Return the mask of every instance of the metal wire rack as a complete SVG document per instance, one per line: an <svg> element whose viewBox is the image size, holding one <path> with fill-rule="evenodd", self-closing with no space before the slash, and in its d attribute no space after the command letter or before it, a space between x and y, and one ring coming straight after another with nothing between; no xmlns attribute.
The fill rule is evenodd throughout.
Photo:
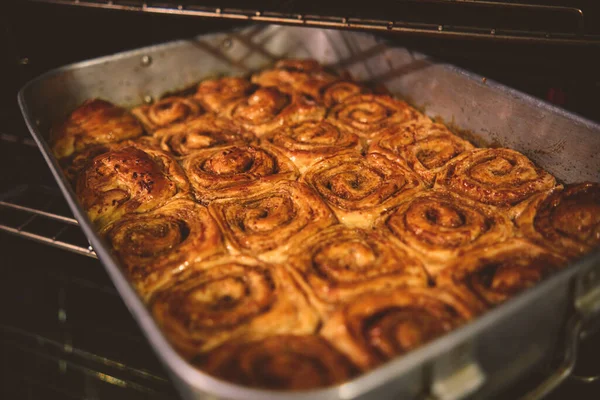
<svg viewBox="0 0 600 400"><path fill-rule="evenodd" d="M580 7L566 5L530 0L513 1L467 0L405 0L392 3L380 1L369 2L369 7L353 10L351 5L347 4L342 8L333 9L322 3L286 1L278 2L254 2L251 9L246 2L219 1L217 5L205 5L211 1L200 2L181 0L174 2L160 2L140 0L29 0L33 2L149 13L226 19L240 21L309 26L324 28L345 29L444 37L544 43L587 44L600 44L600 32L596 32L593 24L589 24L587 11Z"/></svg>

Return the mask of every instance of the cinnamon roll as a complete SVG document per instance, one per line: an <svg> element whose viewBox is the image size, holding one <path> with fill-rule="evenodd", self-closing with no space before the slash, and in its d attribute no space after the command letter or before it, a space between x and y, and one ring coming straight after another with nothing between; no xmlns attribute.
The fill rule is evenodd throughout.
<svg viewBox="0 0 600 400"><path fill-rule="evenodd" d="M370 89L353 81L347 80L343 80L341 81L336 81L326 87L323 88L320 98L324 105L328 108L330 108L344 101L353 96L372 93Z"/></svg>
<svg viewBox="0 0 600 400"><path fill-rule="evenodd" d="M344 101L329 110L327 116L328 121L341 128L354 133L363 138L369 140L391 128L394 128L401 124L414 120L427 118L403 101L384 95L377 95L367 94L353 96L348 98Z"/></svg>
<svg viewBox="0 0 600 400"><path fill-rule="evenodd" d="M285 261L288 252L323 229L335 223L335 217L317 194L304 184L292 181L280 181L271 188L262 192L235 199L216 200L209 205L209 209L219 224L227 240L230 251L237 253L247 253L258 257L266 261Z"/></svg>
<svg viewBox="0 0 600 400"><path fill-rule="evenodd" d="M392 160L405 163L425 181L429 186L433 185L437 173L450 161L462 153L474 148L470 143L451 133L444 125L423 119L404 124L395 129L391 129L374 139L368 151L382 154Z"/></svg>
<svg viewBox="0 0 600 400"><path fill-rule="evenodd" d="M336 75L328 72L315 60L288 59L278 61L272 69L264 70L253 75L251 81L255 84L265 87L274 87L286 93L300 93L308 95L315 100L319 99L321 90L326 86L340 79Z"/></svg>
<svg viewBox="0 0 600 400"><path fill-rule="evenodd" d="M239 77L224 77L222 78L205 80L199 84L194 98L206 109L213 112L220 112L226 105L235 100L247 96L253 88L253 85L246 79Z"/></svg>
<svg viewBox="0 0 600 400"><path fill-rule="evenodd" d="M382 227L390 232L392 238L415 251L424 262L427 270L431 276L435 276L445 267L461 257L467 252L473 249L490 245L504 241L514 235L513 224L507 216L491 207L466 199L447 191L437 190L423 192L398 207L390 213L381 218Z"/></svg>
<svg viewBox="0 0 600 400"><path fill-rule="evenodd" d="M177 157L184 157L196 151L226 145L250 143L255 140L255 135L240 128L227 119L219 117L213 114L205 114L188 121L170 126L166 128L159 129L153 133L153 136L159 140L161 148L166 151L171 153Z"/></svg>
<svg viewBox="0 0 600 400"><path fill-rule="evenodd" d="M233 145L198 151L183 159L182 165L189 178L197 200L204 203L220 198L244 197L257 191L269 188L276 182L283 180L295 180L299 174L293 163L278 151L266 143L261 146L255 145Z"/></svg>
<svg viewBox="0 0 600 400"><path fill-rule="evenodd" d="M532 287L548 276L564 267L566 263L565 259L549 252L525 240L515 239L495 246L491 246L466 254L453 265L442 271L437 282L439 287L463 285L468 288L490 306L495 306L526 289Z"/></svg>
<svg viewBox="0 0 600 400"><path fill-rule="evenodd" d="M304 286L314 304L325 314L341 303L347 303L363 293L405 287L427 287L428 277L420 261L402 248L394 245L386 236L375 230L366 230L346 227L338 224L326 229L304 242L289 258L289 262L297 276L300 284Z"/></svg>
<svg viewBox="0 0 600 400"><path fill-rule="evenodd" d="M534 194L551 189L555 186L556 182L553 176L535 165L524 155L514 150L503 148L487 148L468 151L457 157L440 171L437 176L435 185L446 188L459 194L482 203L508 209L511 215L515 215L519 211L515 206L528 199Z"/></svg>
<svg viewBox="0 0 600 400"><path fill-rule="evenodd" d="M151 105L143 105L132 109L132 113L139 119L149 133L161 128L163 128L178 123L186 122L200 115L204 114L204 110L197 102L190 98L175 96L171 96L162 99Z"/></svg>
<svg viewBox="0 0 600 400"><path fill-rule="evenodd" d="M55 156L59 159L65 158L95 145L117 142L138 137L143 134L143 129L140 123L126 109L116 106L109 102L99 99L89 99L70 114L64 122L51 130L50 135L51 148Z"/></svg>
<svg viewBox="0 0 600 400"><path fill-rule="evenodd" d="M483 305L469 292L453 287L445 288L412 288L382 293L365 295L339 309L325 324L321 332L331 343L363 370L368 370L387 361L410 351L454 329L475 317L484 310Z"/></svg>
<svg viewBox="0 0 600 400"><path fill-rule="evenodd" d="M324 118L326 109L302 94L287 94L274 87L263 87L256 90L247 97L232 103L224 109L223 114L242 127L261 137L286 125L297 124L307 120L320 120Z"/></svg>
<svg viewBox="0 0 600 400"><path fill-rule="evenodd" d="M578 184L568 185L564 189L558 188L553 191L537 195L535 199L531 201L526 209L516 220L520 232L526 237L552 251L557 252L570 258L576 258L600 246L600 184L596 183L586 182Z"/></svg>
<svg viewBox="0 0 600 400"><path fill-rule="evenodd" d="M170 155L159 149L145 144L128 142L112 150L94 157L79 173L76 185L76 194L93 223L99 228L103 227L127 214L145 212L160 206L172 199L181 197L186 198L190 196L189 183L181 168Z"/></svg>
<svg viewBox="0 0 600 400"><path fill-rule="evenodd" d="M168 286L155 293L150 302L150 307L157 322L176 349L185 357L191 358L206 352L227 341L239 338L247 340L258 339L277 334L311 334L315 332L319 319L284 267L273 265L267 265L249 257L231 257L227 256L191 265Z"/></svg>
<svg viewBox="0 0 600 400"><path fill-rule="evenodd" d="M278 390L291 390L298 391L326 387L341 383L354 377L358 373L357 369L350 361L323 338L316 335L277 335L259 341L245 342L233 342L225 344L212 352L196 364L202 369L210 374L228 381L246 386Z"/></svg>
<svg viewBox="0 0 600 400"><path fill-rule="evenodd" d="M326 157L349 151L358 152L362 152L362 144L360 138L353 133L342 130L335 126L325 121L305 121L295 125L287 126L275 131L267 140L283 152L282 153L292 160L302 173L312 164Z"/></svg>
<svg viewBox="0 0 600 400"><path fill-rule="evenodd" d="M359 154L340 154L323 160L313 165L302 178L313 187L330 206L340 221L349 226L368 227L385 211L399 204L423 189L423 185L417 176L407 168L400 164L391 161L379 154L369 154L363 157Z"/></svg>
<svg viewBox="0 0 600 400"><path fill-rule="evenodd" d="M127 216L110 225L103 230L102 235L110 245L142 297L147 300L152 293L173 279L192 263L197 262L224 251L222 236L216 223L209 214L207 209L191 200L177 199L149 212Z"/></svg>

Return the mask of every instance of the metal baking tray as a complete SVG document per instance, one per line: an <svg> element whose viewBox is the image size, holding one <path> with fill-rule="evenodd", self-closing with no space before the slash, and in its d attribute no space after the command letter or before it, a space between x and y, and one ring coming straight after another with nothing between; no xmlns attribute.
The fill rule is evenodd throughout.
<svg viewBox="0 0 600 400"><path fill-rule="evenodd" d="M432 117L437 117L488 145L498 144L522 151L565 183L586 180L598 181L600 174L600 126L596 124L474 74L389 43L369 34L310 28L259 25L224 33L216 33L121 53L56 69L33 80L21 89L18 100L26 122L75 216L126 304L183 397L187 399L406 399L427 396L438 399L489 398L534 368L547 363L560 342L569 318L575 315L589 320L598 308L597 295L600 291L600 252L592 253L565 270L470 323L424 346L341 385L324 389L292 393L253 389L218 380L194 368L176 353L162 334L149 312L118 266L108 247L97 234L80 205L47 144L49 127L89 97L101 97L120 105L131 106L157 99L163 94L215 75L244 74L266 66L281 57L312 57L325 64L348 69L356 79L383 83L392 93L403 97Z"/></svg>

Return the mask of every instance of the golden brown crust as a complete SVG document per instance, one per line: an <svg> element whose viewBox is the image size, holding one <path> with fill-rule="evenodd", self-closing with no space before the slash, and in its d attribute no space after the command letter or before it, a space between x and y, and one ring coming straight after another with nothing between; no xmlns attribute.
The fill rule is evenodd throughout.
<svg viewBox="0 0 600 400"><path fill-rule="evenodd" d="M513 224L507 216L491 207L466 199L447 191L441 190L431 190L420 193L381 218L381 228L389 232L391 238L414 251L422 259L429 274L434 277L444 268L470 251L477 248L502 242L514 236Z"/></svg>
<svg viewBox="0 0 600 400"><path fill-rule="evenodd" d="M326 110L315 102L300 94L288 94L273 87L261 87L246 97L232 103L223 110L222 114L230 119L235 123L261 137L285 126L297 124L309 120L320 120L324 118Z"/></svg>
<svg viewBox="0 0 600 400"><path fill-rule="evenodd" d="M245 197L262 190L270 188L275 183L282 180L296 180L298 172L293 163L278 151L267 143L260 145L237 145L214 148L195 152L182 160L182 165L190 180L196 199L205 205L216 199L226 198Z"/></svg>
<svg viewBox="0 0 600 400"><path fill-rule="evenodd" d="M600 184L596 183L586 182L578 184L568 185L564 189L560 188L538 195L532 200L524 211L516 220L519 230L524 236L545 247L552 251L571 258L576 258L600 246Z"/></svg>
<svg viewBox="0 0 600 400"><path fill-rule="evenodd" d="M149 211L164 204L171 199L182 197L189 198L190 193L189 183L182 169L170 155L155 147L139 143L126 142L108 152L100 154L87 163L78 176L76 187L76 194L93 223L99 228L103 227L127 214Z"/></svg>
<svg viewBox="0 0 600 400"><path fill-rule="evenodd" d="M556 183L555 178L542 169L536 166L524 155L516 151L504 148L489 148L487 149L475 149L464 153L457 157L439 172L435 183L436 187L443 187L476 201L506 209L509 209L528 199L535 194L553 188Z"/></svg>
<svg viewBox="0 0 600 400"><path fill-rule="evenodd" d="M114 251L141 296L146 300L158 289L168 283L188 267L190 263L198 262L215 254L225 252L222 237L217 224L209 214L207 209L191 200L179 199L168 202L163 206L149 212L127 216L103 229L102 234Z"/></svg>
<svg viewBox="0 0 600 400"><path fill-rule="evenodd" d="M281 151L285 155L292 160L302 173L311 165L326 157L336 155L348 151L357 152L361 152L363 147L361 139L353 133L339 129L339 128L325 121L307 121L294 125L289 125L277 130L270 135L266 140Z"/></svg>
<svg viewBox="0 0 600 400"><path fill-rule="evenodd" d="M301 244L288 259L289 264L299 278L298 280L304 287L314 305L326 315L342 303L348 303L364 293L384 291L406 287L427 287L428 277L420 261L402 248L395 245L379 231L350 228L338 224L324 230Z"/></svg>
<svg viewBox="0 0 600 400"><path fill-rule="evenodd" d="M157 129L166 127L178 123L182 123L201 115L206 111L192 98L176 96L170 96L160 100L153 104L149 105L143 105L132 109L132 113L137 117L144 126L147 132L151 133Z"/></svg>
<svg viewBox="0 0 600 400"><path fill-rule="evenodd" d="M219 117L214 114L204 114L204 115L191 119L186 122L172 125L168 127L156 130L153 135L159 142L162 149L172 154L176 157L184 157L197 151L226 145L251 143L256 140L255 136L251 133L240 128L227 119Z"/></svg>
<svg viewBox="0 0 600 400"><path fill-rule="evenodd" d="M227 240L230 251L237 253L246 253L260 258L266 261L284 261L288 252L321 230L335 223L336 219L330 210L314 192L306 185L292 181L280 181L268 190L237 199L216 200L209 205L209 209L219 224Z"/></svg>
<svg viewBox="0 0 600 400"><path fill-rule="evenodd" d="M369 154L365 156L354 153L347 153L324 159L307 170L303 178L306 182L316 190L332 209L340 221L347 225L368 228L384 212L411 197L423 189L423 185L419 178L405 166L394 162L379 154Z"/></svg>
<svg viewBox="0 0 600 400"><path fill-rule="evenodd" d="M159 325L174 346L184 357L191 358L210 350L226 341L238 338L250 340L278 334L313 334L319 321L316 314L287 271L280 266L264 264L250 257L234 257L226 256L191 265L173 280L172 284L155 293L150 302L152 312Z"/></svg>
<svg viewBox="0 0 600 400"><path fill-rule="evenodd" d="M401 124L426 117L404 102L385 95L377 95L368 94L352 96L348 98L328 111L327 120L331 123L343 129L350 131L363 138L369 140L389 129L394 128Z"/></svg>
<svg viewBox="0 0 600 400"><path fill-rule="evenodd" d="M515 239L510 241L478 250L467 254L443 271L438 278L438 286L453 286L462 285L469 289L490 306L495 306L518 294L522 291L533 286L543 279L558 271L566 265L566 260L522 239Z"/></svg>
<svg viewBox="0 0 600 400"><path fill-rule="evenodd" d="M314 60L287 59L278 61L273 68L261 71L253 75L251 79L253 83L265 87L274 87L285 93L301 93L309 96L314 100L319 100L322 89L333 82L339 80L339 77L324 70L322 66Z"/></svg>
<svg viewBox="0 0 600 400"><path fill-rule="evenodd" d="M54 155L59 159L68 157L75 153L80 152L92 146L122 141L127 139L131 139L141 136L143 132L142 126L126 109L116 106L109 102L99 99L91 99L86 101L69 115L64 122L51 131L51 145Z"/></svg>
<svg viewBox="0 0 600 400"><path fill-rule="evenodd" d="M353 81L347 80L336 81L327 86L322 89L321 100L326 107L330 108L345 101L351 97L357 95L370 94L371 90L364 86Z"/></svg>
<svg viewBox="0 0 600 400"><path fill-rule="evenodd" d="M199 84L194 98L206 109L213 112L219 112L227 105L231 102L246 96L252 91L253 85L246 79L239 77L224 77L222 78L205 80Z"/></svg>
<svg viewBox="0 0 600 400"><path fill-rule="evenodd" d="M453 134L443 125L422 119L417 121L413 121L399 126L395 129L390 129L374 139L369 148L369 152L382 154L392 160L405 163L415 172L431 187L434 183L436 174L450 161L465 151L475 148L470 143Z"/></svg>
<svg viewBox="0 0 600 400"><path fill-rule="evenodd" d="M446 288L411 288L382 293L365 295L359 298L354 302L339 309L325 324L320 333L363 370L368 370L384 362L418 347L454 329L475 317L484 310L483 306L474 296L458 287Z"/></svg>
<svg viewBox="0 0 600 400"><path fill-rule="evenodd" d="M324 339L315 335L280 335L270 337L260 341L248 342L236 342L228 343L216 349L198 364L200 368L211 374L226 380L246 386L279 390L305 390L326 387L341 383L352 378L358 372L355 366Z"/></svg>

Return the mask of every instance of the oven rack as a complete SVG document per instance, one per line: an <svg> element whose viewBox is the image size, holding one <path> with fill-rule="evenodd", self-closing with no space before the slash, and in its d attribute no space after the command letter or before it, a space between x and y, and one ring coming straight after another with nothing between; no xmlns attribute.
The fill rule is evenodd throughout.
<svg viewBox="0 0 600 400"><path fill-rule="evenodd" d="M394 10L388 13L386 2L370 4L371 8L365 11L349 11L343 7L348 16L338 15L342 12L339 8L327 13L320 10L328 5L324 3L315 5L310 2L298 2L291 0L278 2L266 1L264 5L249 5L245 2L235 2L231 6L224 0L217 6L198 5L196 1L179 0L175 2L142 0L29 0L38 3L44 3L92 8L220 19L242 22L254 22L364 31L465 39L483 39L499 41L577 45L600 45L600 31L596 31L596 23L589 23L591 13L593 20L600 11L593 6L579 7L567 2L563 5L533 0L508 1L504 0L407 0L394 2ZM390 14L401 18L389 19Z"/></svg>

